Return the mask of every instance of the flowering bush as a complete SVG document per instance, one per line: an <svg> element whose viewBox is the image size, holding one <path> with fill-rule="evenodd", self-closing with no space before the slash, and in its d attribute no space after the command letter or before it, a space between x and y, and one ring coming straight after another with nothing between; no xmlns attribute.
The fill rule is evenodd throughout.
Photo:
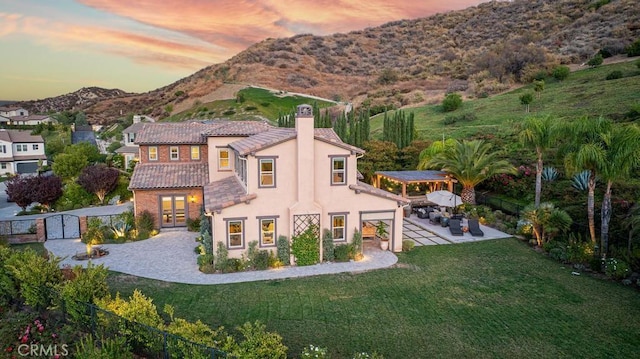
<svg viewBox="0 0 640 359"><path fill-rule="evenodd" d="M535 170L527 166L522 165L517 168L518 172L514 175L506 174L499 174L492 177L486 182L487 186L494 192L501 193L513 198L521 198L524 196L531 196L534 194L535 180Z"/></svg>
<svg viewBox="0 0 640 359"><path fill-rule="evenodd" d="M327 348L323 348L312 345L308 345L310 346L303 348L303 350L300 356L300 358L305 359L311 358L318 359L324 359L329 358L329 356Z"/></svg>
<svg viewBox="0 0 640 359"><path fill-rule="evenodd" d="M21 357L44 356L52 358L60 358L69 354L69 348L65 341L60 340L60 329L50 325L40 318L33 319L33 313L15 313L5 320L7 325L3 325L0 331L0 340L3 344L3 350L8 357Z"/></svg>
<svg viewBox="0 0 640 359"><path fill-rule="evenodd" d="M626 277L630 272L628 264L624 261L613 258L608 258L604 263L606 275L612 278L617 279L622 279Z"/></svg>

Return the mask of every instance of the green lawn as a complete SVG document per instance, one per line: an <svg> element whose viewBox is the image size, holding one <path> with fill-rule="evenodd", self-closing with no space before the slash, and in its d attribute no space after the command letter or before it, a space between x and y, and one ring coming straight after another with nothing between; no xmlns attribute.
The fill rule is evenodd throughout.
<svg viewBox="0 0 640 359"><path fill-rule="evenodd" d="M186 111L170 116L166 121L181 121L196 114L198 118L226 118L234 120L244 120L259 116L275 121L278 117L280 113L288 113L296 108L297 105L304 104L317 105L322 108L332 105L328 102L317 100L302 96L292 95L285 93L278 95L268 90L257 88L247 88L237 92L244 97L244 102L238 102L235 100L221 100L200 104Z"/></svg>
<svg viewBox="0 0 640 359"><path fill-rule="evenodd" d="M466 138L481 134L509 134L515 129L514 124L518 123L528 116L550 114L560 118L576 118L582 116L602 116L616 118L621 116L635 106L640 106L638 95L640 91L640 71L634 62L626 62L572 72L566 80L561 82L551 78L545 79L545 88L539 99L535 97L530 107L530 113L525 113L525 109L518 98L525 92L533 92L533 85L531 84L510 92L481 99L464 100L462 108L445 114L439 104L403 110L415 113L415 124L417 132L424 138L434 140L442 138L443 134L448 138ZM476 120L445 125L442 120L447 116L457 116L464 113L472 113L478 116ZM383 115L376 115L371 122L372 135L382 134ZM606 80L606 75L615 70L621 70L625 77L615 80Z"/></svg>
<svg viewBox="0 0 640 359"><path fill-rule="evenodd" d="M200 319L210 325L232 328L247 321L261 320L269 330L281 333L291 356L299 354L303 346L310 344L328 347L335 358L346 358L356 351L377 351L387 358L463 357L468 358L557 358L561 357L618 358L635 357L640 351L640 297L636 290L585 275L574 276L571 269L552 261L515 239L508 239L465 244L417 248L408 254L400 254L399 264L394 268L358 274L329 275L308 278L210 286L184 285L143 279L112 273L108 279L112 290L128 295L136 288L151 296L160 309L166 302L175 305L177 315L192 320Z"/></svg>

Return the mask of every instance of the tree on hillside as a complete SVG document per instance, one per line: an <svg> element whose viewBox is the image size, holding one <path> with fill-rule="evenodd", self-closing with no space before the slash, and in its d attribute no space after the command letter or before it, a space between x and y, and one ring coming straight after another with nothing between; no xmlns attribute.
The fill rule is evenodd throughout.
<svg viewBox="0 0 640 359"><path fill-rule="evenodd" d="M25 211L28 206L34 202L33 197L33 192L34 188L28 176L19 175L9 179L5 182L6 186L6 192L9 199L14 202Z"/></svg>
<svg viewBox="0 0 640 359"><path fill-rule="evenodd" d="M610 133L602 133L602 140L605 151L605 158L600 172L600 176L606 183L606 187L601 208L601 242L602 256L605 257L608 251L609 237L609 224L612 213L612 207L611 202L613 182L628 179L631 175L632 171L640 165L640 128L635 125L623 127L612 127Z"/></svg>
<svg viewBox="0 0 640 359"><path fill-rule="evenodd" d="M528 92L526 93L525 93L519 97L521 104L525 105L525 112L528 113L529 113L530 109L530 105L533 101L534 97L532 93Z"/></svg>
<svg viewBox="0 0 640 359"><path fill-rule="evenodd" d="M77 181L86 191L93 193L97 196L101 204L103 204L105 196L116 187L118 181L119 173L117 169L101 164L85 167Z"/></svg>
<svg viewBox="0 0 640 359"><path fill-rule="evenodd" d="M407 116L404 111L395 111L393 116L389 116L387 111L385 113L383 123L383 141L389 141L395 143L398 148L401 149L409 145L414 140L415 136L414 113L410 112Z"/></svg>
<svg viewBox="0 0 640 359"><path fill-rule="evenodd" d="M540 99L542 91L544 91L545 85L545 81L543 80L534 80L534 91L536 94L538 99Z"/></svg>
<svg viewBox="0 0 640 359"><path fill-rule="evenodd" d="M587 65L593 68L600 66L603 62L603 58L602 54L599 53L594 56L594 57L589 60L588 59Z"/></svg>
<svg viewBox="0 0 640 359"><path fill-rule="evenodd" d="M570 68L566 66L562 65L555 67L552 72L552 75L555 79L559 81L563 81L569 77L570 73Z"/></svg>
<svg viewBox="0 0 640 359"><path fill-rule="evenodd" d="M534 117L526 119L519 134L520 141L527 146L535 149L537 158L536 165L535 199L534 206L540 206L542 186L543 157L544 152L554 145L556 137L556 128L554 124L554 120L549 116L540 118Z"/></svg>
<svg viewBox="0 0 640 359"><path fill-rule="evenodd" d="M589 171L587 187L587 213L590 239L594 245L596 243L595 222L595 197L596 177L605 165L607 159L606 152L602 139L603 134L610 133L613 123L601 117L595 119L591 119L587 117L583 117L578 120L568 125L563 131L568 137L567 142L561 151L565 154L564 163L566 169L569 174L573 174L585 170Z"/></svg>
<svg viewBox="0 0 640 359"><path fill-rule="evenodd" d="M449 112L454 111L462 106L462 98L460 94L456 93L448 93L442 102L442 107L444 112Z"/></svg>
<svg viewBox="0 0 640 359"><path fill-rule="evenodd" d="M363 174L365 182L371 183L371 181L376 171L393 170L400 170L399 164L397 159L398 149L394 143L386 141L378 141L374 140L363 143L363 149L366 151L364 155L358 162L358 170Z"/></svg>
<svg viewBox="0 0 640 359"><path fill-rule="evenodd" d="M505 173L515 174L517 171L515 167L506 161L498 159L502 152L492 151L492 145L481 140L461 141L456 141L455 145L451 148L447 148L426 162L425 167L440 170L447 172L458 180L463 187L461 197L464 203L476 204L475 186L488 178L498 174Z"/></svg>

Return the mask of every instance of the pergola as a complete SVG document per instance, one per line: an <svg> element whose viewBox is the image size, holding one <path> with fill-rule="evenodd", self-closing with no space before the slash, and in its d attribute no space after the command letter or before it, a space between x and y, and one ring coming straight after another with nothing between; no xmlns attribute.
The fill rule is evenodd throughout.
<svg viewBox="0 0 640 359"><path fill-rule="evenodd" d="M412 184L421 184L426 183L430 192L442 189L445 189L451 192L453 191L453 186L456 180L448 176L446 172L434 170L416 170L412 171L376 171L373 180L373 185L378 188L382 188L381 183L382 179L386 179L395 182L400 183L402 187L401 196L405 198L409 198L407 194L407 185Z"/></svg>

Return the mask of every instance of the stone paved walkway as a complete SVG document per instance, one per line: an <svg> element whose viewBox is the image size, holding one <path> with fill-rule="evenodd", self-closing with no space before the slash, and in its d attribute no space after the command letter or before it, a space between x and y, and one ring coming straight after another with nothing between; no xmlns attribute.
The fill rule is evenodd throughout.
<svg viewBox="0 0 640 359"><path fill-rule="evenodd" d="M294 266L285 268L222 274L204 274L199 271L196 262L197 256L194 251L196 233L183 231L164 231L149 240L120 244L102 245L110 252L107 256L92 260L93 264L103 264L113 271L125 273L137 276L171 282L194 284L219 284L244 282L279 279L349 272L360 272L389 267L397 263L397 258L392 252L366 246L363 260L357 262L327 263L301 267ZM86 253L86 246L79 240L62 239L45 241L45 248L57 256L65 258L60 265L87 265L88 261L76 261L71 258L75 253Z"/></svg>

